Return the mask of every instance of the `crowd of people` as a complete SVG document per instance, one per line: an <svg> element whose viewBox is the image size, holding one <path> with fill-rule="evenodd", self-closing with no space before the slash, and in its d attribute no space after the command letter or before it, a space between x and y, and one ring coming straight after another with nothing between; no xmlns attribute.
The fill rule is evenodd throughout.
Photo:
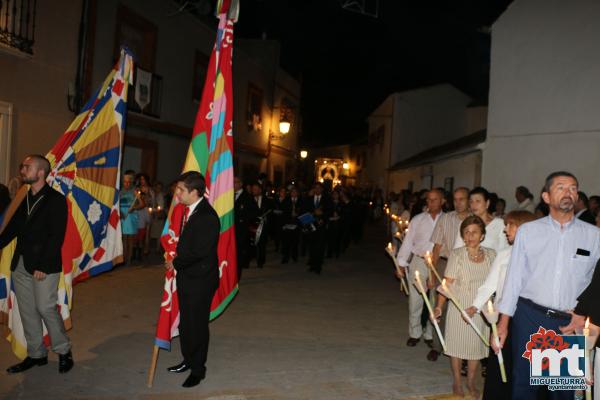
<svg viewBox="0 0 600 400"><path fill-rule="evenodd" d="M445 340L445 355L449 356L453 380L453 394L464 396L462 376L467 376L466 385L470 395L477 399L482 395L474 379L481 364L485 381L482 399L507 399L574 398L573 390L546 391L543 387L530 385L530 361L522 356L529 338L540 326L567 334L582 328L583 317L571 312L589 315L590 305L575 308L592 279L592 274L600 256L600 196L588 197L578 189L579 185L575 175L562 171L550 174L544 183L540 204L536 205L530 192L524 185L515 189L516 207L506 213L506 202L484 188L457 188L450 195L441 188L415 193L389 194L390 209L393 213L391 235L398 240L395 255L399 268L396 274L399 279L407 279L410 284L408 334L407 346L415 347L422 339L429 349L427 360L436 361L443 350L440 340L432 331L432 320L438 321ZM498 339L503 352L509 383L503 383L496 354L500 350L491 337L492 349L486 344L467 320L486 338L490 336L490 325L482 314L488 307L501 313L498 325ZM423 306L424 300L414 284L416 273L427 278L428 295L435 307L431 317ZM463 305L465 309L447 305L449 294L449 290L457 303ZM398 221L405 223L407 217L410 221L405 232L399 232ZM434 269L444 279L444 286L436 280Z"/></svg>

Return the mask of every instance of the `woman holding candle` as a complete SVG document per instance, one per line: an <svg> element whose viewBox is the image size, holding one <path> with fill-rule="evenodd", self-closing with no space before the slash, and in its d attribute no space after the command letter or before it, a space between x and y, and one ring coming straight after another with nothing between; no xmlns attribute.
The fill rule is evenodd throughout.
<svg viewBox="0 0 600 400"><path fill-rule="evenodd" d="M505 225L503 219L494 217L489 211L490 203L490 194L485 188L477 187L470 191L469 196L469 208L472 214L479 217L484 223L486 232L481 246L491 249L498 252L509 246L504 231ZM455 249L465 246L465 243L460 235L458 235L454 246Z"/></svg>
<svg viewBox="0 0 600 400"><path fill-rule="evenodd" d="M494 250L486 248L481 245L486 235L486 227L484 221L476 215L467 217L460 225L460 235L466 246L453 250L450 255L445 273L445 280L456 299L461 304L472 304L478 289L487 277L496 254ZM453 393L460 396L464 395L461 379L461 365L462 359L466 359L468 363L467 386L471 396L478 399L479 393L475 386L475 378L479 360L486 358L488 354L488 349L473 328L464 321L460 311L455 307L448 307L446 318L446 338L447 350L445 354L451 357L451 365L454 382L453 387ZM484 337L489 337L489 327L480 315L476 315L472 320ZM441 316L446 297L440 294L434 312L437 319Z"/></svg>
<svg viewBox="0 0 600 400"><path fill-rule="evenodd" d="M471 306L466 311L471 316L480 311L485 307L488 300L495 293L495 299L499 299L502 293L507 268L510 261L510 257L512 250L512 245L515 239L518 228L525 223L535 220L535 215L530 212L521 210L517 210L507 214L505 218L505 231L508 242L511 246L499 251L492 265L490 272L485 281L478 289L477 294ZM487 374L484 386L484 399L497 399L502 400L511 398L511 384L502 382L496 353L492 349L488 359ZM512 362L511 351L503 351L505 370L510 372L512 369ZM510 343L508 337L503 347L510 350ZM494 343L493 338L489 343Z"/></svg>

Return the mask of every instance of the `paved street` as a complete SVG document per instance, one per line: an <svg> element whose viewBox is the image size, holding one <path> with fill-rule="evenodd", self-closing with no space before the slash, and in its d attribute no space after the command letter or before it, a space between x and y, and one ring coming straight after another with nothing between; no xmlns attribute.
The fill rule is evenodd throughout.
<svg viewBox="0 0 600 400"><path fill-rule="evenodd" d="M451 392L448 360L444 357L434 364L425 360L427 349L422 342L415 348L406 348L406 299L399 291L397 281L393 278L391 263L384 254L385 238L372 227L364 244L353 247L337 261L328 261L321 276L309 274L301 263L282 266L277 263L268 263L264 270L245 270L238 297L222 317L212 323L207 379L194 389L180 388L185 376L166 373L165 368L181 361L177 338L171 352L161 351L153 389L146 388L146 376L151 356L153 337L163 282L163 269L159 266L120 268L75 286L74 328L70 332L76 364L74 370L64 376L57 374L57 356L51 355L49 365L15 376L6 375L3 368L17 361L4 340L0 344L0 397L8 399L188 399L234 400L255 399L310 399L345 400L425 398ZM273 253L269 261L280 261Z"/></svg>

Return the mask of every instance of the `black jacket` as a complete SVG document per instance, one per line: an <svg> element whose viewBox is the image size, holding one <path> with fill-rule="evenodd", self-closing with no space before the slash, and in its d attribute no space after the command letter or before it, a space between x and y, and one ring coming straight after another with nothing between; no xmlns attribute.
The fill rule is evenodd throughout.
<svg viewBox="0 0 600 400"><path fill-rule="evenodd" d="M177 248L177 254L172 263L178 274L178 279L199 279L206 280L206 284L218 285L219 275L217 249L220 232L220 221L216 212L205 197L196 207L189 217L180 236Z"/></svg>
<svg viewBox="0 0 600 400"><path fill-rule="evenodd" d="M595 225L596 221L594 216L589 209L586 209L578 218L583 221L589 223L593 225Z"/></svg>
<svg viewBox="0 0 600 400"><path fill-rule="evenodd" d="M236 201L235 199L234 207L235 227L236 231L236 235L248 235L248 230L249 224L254 222L252 218L254 217L253 210L254 205L252 197L244 189Z"/></svg>
<svg viewBox="0 0 600 400"><path fill-rule="evenodd" d="M65 197L60 193L46 184L33 199L28 192L30 206L32 210L31 215L27 216L27 198L23 200L5 229L0 235L0 248L4 248L16 237L17 243L11 264L11 271L15 270L20 256L23 256L25 269L31 274L36 270L49 274L62 272L62 263L61 250L66 230L68 209ZM40 201L33 207L36 200Z"/></svg>

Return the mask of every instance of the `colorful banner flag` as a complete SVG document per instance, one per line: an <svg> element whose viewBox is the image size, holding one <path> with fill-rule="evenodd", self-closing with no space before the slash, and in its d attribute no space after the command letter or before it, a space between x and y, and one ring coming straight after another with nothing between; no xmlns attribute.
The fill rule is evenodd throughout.
<svg viewBox="0 0 600 400"><path fill-rule="evenodd" d="M52 167L47 182L66 197L68 208L67 228L62 250L62 270L58 290L58 307L67 328L70 328L70 311L72 304L72 286L76 283L111 269L115 264L122 261L122 243L118 201L119 197L121 154L126 115L128 86L133 83L133 57L127 50L123 49L119 60L100 88L88 102L63 135L47 155ZM11 283L6 303L10 332L8 338L16 355L22 359L26 356L26 343L18 311L18 305ZM0 282L10 276L10 262L14 249L15 241L2 252L0 260ZM16 208L29 188L26 184L19 191L20 200L15 199L11 207ZM44 336L48 339L44 326Z"/></svg>
<svg viewBox="0 0 600 400"><path fill-rule="evenodd" d="M221 314L237 293L238 286L236 250L234 227L233 150L232 120L233 112L232 81L232 68L233 27L237 17L237 2L225 1L219 3L219 22L216 42L210 60L201 101L183 171L199 171L205 176L207 187L207 198L216 211L220 219L221 228L218 251L220 285L212 301L210 319L214 319ZM162 301L158 321L155 343L159 348L170 349L171 339L178 335L179 313L176 288L176 272L169 271L166 275ZM184 206L174 199L161 239L167 261L175 258Z"/></svg>

